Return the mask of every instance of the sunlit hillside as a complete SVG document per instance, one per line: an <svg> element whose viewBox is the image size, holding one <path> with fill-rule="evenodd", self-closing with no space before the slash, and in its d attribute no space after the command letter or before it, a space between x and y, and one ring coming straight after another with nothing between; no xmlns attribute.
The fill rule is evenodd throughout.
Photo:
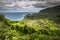
<svg viewBox="0 0 60 40"><path fill-rule="evenodd" d="M59 22L60 18L60 6L55 6L57 7L48 8L43 10L36 14L37 13L33 14L29 14L25 16L23 20L17 21L12 21L5 18L4 15L0 14L0 40L60 40L60 20Z"/></svg>

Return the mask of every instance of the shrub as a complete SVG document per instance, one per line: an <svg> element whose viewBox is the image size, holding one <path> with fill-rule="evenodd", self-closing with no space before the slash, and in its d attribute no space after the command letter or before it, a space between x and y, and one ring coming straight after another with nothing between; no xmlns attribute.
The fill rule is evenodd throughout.
<svg viewBox="0 0 60 40"><path fill-rule="evenodd" d="M35 32L35 29L32 28L26 25L24 27L16 26L16 30L20 31L21 32L26 34L30 34Z"/></svg>

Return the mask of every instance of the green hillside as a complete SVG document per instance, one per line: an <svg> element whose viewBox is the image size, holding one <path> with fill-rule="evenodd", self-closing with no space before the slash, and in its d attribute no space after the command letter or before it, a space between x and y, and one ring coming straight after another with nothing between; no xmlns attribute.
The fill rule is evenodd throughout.
<svg viewBox="0 0 60 40"><path fill-rule="evenodd" d="M49 8L42 10L38 13L34 14L29 14L24 17L27 19L36 19L47 18L54 19L55 18L59 18L60 16L60 5L58 6L57 6Z"/></svg>
<svg viewBox="0 0 60 40"><path fill-rule="evenodd" d="M30 14L26 15L24 19L19 21L12 21L5 18L4 15L0 15L0 40L60 40L60 20L59 22L60 18L60 6L55 6L57 7L48 8L43 10L36 14Z"/></svg>

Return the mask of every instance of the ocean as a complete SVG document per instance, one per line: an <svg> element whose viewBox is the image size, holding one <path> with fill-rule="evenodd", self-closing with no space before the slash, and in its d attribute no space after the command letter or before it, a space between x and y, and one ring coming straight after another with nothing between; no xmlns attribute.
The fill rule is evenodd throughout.
<svg viewBox="0 0 60 40"><path fill-rule="evenodd" d="M35 13L33 12L0 12L0 14L4 14L5 18L9 19L10 20L16 21L24 19L24 17L25 15Z"/></svg>

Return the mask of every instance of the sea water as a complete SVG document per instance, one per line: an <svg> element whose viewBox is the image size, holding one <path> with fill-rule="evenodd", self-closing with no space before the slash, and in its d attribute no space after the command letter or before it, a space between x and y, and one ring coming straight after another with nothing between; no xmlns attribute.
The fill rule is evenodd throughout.
<svg viewBox="0 0 60 40"><path fill-rule="evenodd" d="M24 19L24 16L28 14L32 14L34 12L0 12L0 14L4 14L5 15L5 19L6 17L7 19L16 21Z"/></svg>

